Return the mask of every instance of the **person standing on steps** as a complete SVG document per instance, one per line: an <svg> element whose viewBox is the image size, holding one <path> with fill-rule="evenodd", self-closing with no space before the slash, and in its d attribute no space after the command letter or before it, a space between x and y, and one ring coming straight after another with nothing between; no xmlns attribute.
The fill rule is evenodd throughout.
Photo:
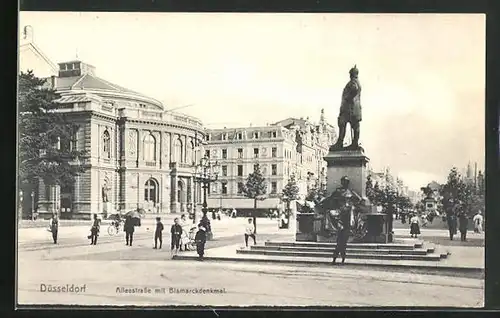
<svg viewBox="0 0 500 318"><path fill-rule="evenodd" d="M59 221L58 217L56 213L55 212L50 220L49 225L50 232L51 231L54 244L57 244L58 234Z"/></svg>
<svg viewBox="0 0 500 318"><path fill-rule="evenodd" d="M173 258L177 253L178 253L180 245L181 237L183 229L179 223L179 218L174 218L174 223L171 228L171 254Z"/></svg>
<svg viewBox="0 0 500 318"><path fill-rule="evenodd" d="M156 227L154 240L155 242L154 249L157 249L158 247L158 240L159 242L159 249L163 248L162 247L162 232L164 229L164 227L160 217L156 217Z"/></svg>
<svg viewBox="0 0 500 318"><path fill-rule="evenodd" d="M340 218L338 225L337 235L336 242L336 247L333 254L333 259L332 264L335 265L337 257L340 255L342 259L341 264L345 263L347 244L350 234L350 219L351 215L350 210L348 206L345 207L348 208L343 210L345 211L341 211Z"/></svg>
<svg viewBox="0 0 500 318"><path fill-rule="evenodd" d="M125 218L124 229L126 236L126 245L128 246L132 246L133 242L133 236L135 228L134 225L132 217L129 215Z"/></svg>
<svg viewBox="0 0 500 318"><path fill-rule="evenodd" d="M197 247L197 252L199 256L198 260L203 262L206 239L206 230L200 223L198 226L198 231L195 236L195 240Z"/></svg>
<svg viewBox="0 0 500 318"><path fill-rule="evenodd" d="M186 230L188 227L188 222L185 214L182 214L181 217L179 224L181 226L182 230L181 238L180 241L179 245L180 245L179 251L187 251L187 243L189 242L189 238L188 233Z"/></svg>
<svg viewBox="0 0 500 318"><path fill-rule="evenodd" d="M483 218L481 211L480 209L477 214L473 217L474 231L474 232L479 234L482 232Z"/></svg>
<svg viewBox="0 0 500 318"><path fill-rule="evenodd" d="M100 219L99 219L97 214L93 214L94 217L91 229L91 233L90 237L91 241L91 245L96 245L97 243L97 239L99 235L100 229Z"/></svg>

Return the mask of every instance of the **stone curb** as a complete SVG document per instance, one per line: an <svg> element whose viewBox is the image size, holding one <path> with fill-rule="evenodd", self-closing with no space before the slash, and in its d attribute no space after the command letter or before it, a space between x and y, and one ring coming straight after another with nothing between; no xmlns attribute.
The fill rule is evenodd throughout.
<svg viewBox="0 0 500 318"><path fill-rule="evenodd" d="M371 264L347 263L343 267L347 266L350 267L372 267L387 268L387 267L411 270L427 270L447 272L455 272L475 274L480 274L484 273L484 268L470 267L439 266L421 265L387 264ZM218 261L241 262L268 263L304 264L307 265L326 265L331 266L330 262L320 261L289 260L271 259L245 259L233 257L207 257L203 260L208 261ZM177 255L172 259L177 260L197 260L198 256L182 255Z"/></svg>

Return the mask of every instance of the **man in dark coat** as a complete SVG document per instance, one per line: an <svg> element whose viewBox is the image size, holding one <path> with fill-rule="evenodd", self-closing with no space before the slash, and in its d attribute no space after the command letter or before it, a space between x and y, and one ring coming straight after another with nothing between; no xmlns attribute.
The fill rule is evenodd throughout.
<svg viewBox="0 0 500 318"><path fill-rule="evenodd" d="M94 217L91 229L91 233L90 237L91 241L91 245L96 245L100 230L100 220L97 215L98 214L94 214Z"/></svg>
<svg viewBox="0 0 500 318"><path fill-rule="evenodd" d="M49 226L51 231L54 244L57 244L59 222L57 214L53 214L53 217L51 218Z"/></svg>
<svg viewBox="0 0 500 318"><path fill-rule="evenodd" d="M124 230L126 234L126 245L128 246L132 246L133 242L133 235L135 228L133 221L131 216L127 216L125 220L124 229Z"/></svg>
<svg viewBox="0 0 500 318"><path fill-rule="evenodd" d="M199 229L197 233L196 234L195 239L197 246L197 252L199 256L199 260L202 261L204 256L205 245L206 241L206 233L205 228L201 225L203 224L199 224L198 227Z"/></svg>
<svg viewBox="0 0 500 318"><path fill-rule="evenodd" d="M461 235L461 241L466 241L467 230L468 226L468 218L466 214L462 212L459 217L459 228Z"/></svg>
<svg viewBox="0 0 500 318"><path fill-rule="evenodd" d="M452 213L447 216L447 221L449 232L450 241L451 239L452 241L454 236L457 232L457 222L456 215L453 213Z"/></svg>
<svg viewBox="0 0 500 318"><path fill-rule="evenodd" d="M332 149L343 149L343 143L346 132L347 123L349 123L353 132L352 143L348 148L355 149L359 148L360 122L362 119L362 114L360 100L361 86L358 77L359 71L355 65L349 72L350 76L350 80L346 85L343 91L340 112L338 117L339 135L336 143L332 147Z"/></svg>
<svg viewBox="0 0 500 318"><path fill-rule="evenodd" d="M340 219L338 224L338 228L336 242L336 247L333 254L333 259L332 264L336 264L336 260L339 255L343 258L341 264L344 264L346 256L347 243L349 238L350 234L351 213L349 209L344 209L340 215Z"/></svg>
<svg viewBox="0 0 500 318"><path fill-rule="evenodd" d="M164 227L160 217L157 217L156 220L157 221L156 226L155 234L154 239L155 242L154 249L157 249L158 245L157 247L158 240L159 242L159 249L163 248L162 247L162 232L164 229Z"/></svg>

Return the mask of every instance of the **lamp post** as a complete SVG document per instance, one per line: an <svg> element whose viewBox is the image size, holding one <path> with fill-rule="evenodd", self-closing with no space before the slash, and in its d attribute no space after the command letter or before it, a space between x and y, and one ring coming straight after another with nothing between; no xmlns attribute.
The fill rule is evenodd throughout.
<svg viewBox="0 0 500 318"><path fill-rule="evenodd" d="M31 195L31 217L33 222L35 219L35 201L34 203L35 198L35 194L32 190Z"/></svg>
<svg viewBox="0 0 500 318"><path fill-rule="evenodd" d="M202 210L203 216L200 224L206 228L207 232L207 238L211 240L212 234L210 226L210 222L207 216L208 208L207 201L208 189L210 184L218 180L218 177L220 166L218 162L210 162L206 156L200 159L200 163L196 165L195 170L195 176L194 178L195 182L201 184L203 189L203 201Z"/></svg>
<svg viewBox="0 0 500 318"><path fill-rule="evenodd" d="M23 204L23 192L21 189L19 192L19 207L18 205L19 220L23 219L22 218Z"/></svg>

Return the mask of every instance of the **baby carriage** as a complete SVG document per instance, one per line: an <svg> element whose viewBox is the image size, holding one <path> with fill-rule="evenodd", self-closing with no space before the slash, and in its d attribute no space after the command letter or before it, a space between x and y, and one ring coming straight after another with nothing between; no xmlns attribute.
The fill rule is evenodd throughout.
<svg viewBox="0 0 500 318"><path fill-rule="evenodd" d="M193 251L191 250L196 250L196 244L195 239L197 227L193 227L188 231L190 232L183 231L182 238L181 237L182 246L183 244L186 248L186 250Z"/></svg>

